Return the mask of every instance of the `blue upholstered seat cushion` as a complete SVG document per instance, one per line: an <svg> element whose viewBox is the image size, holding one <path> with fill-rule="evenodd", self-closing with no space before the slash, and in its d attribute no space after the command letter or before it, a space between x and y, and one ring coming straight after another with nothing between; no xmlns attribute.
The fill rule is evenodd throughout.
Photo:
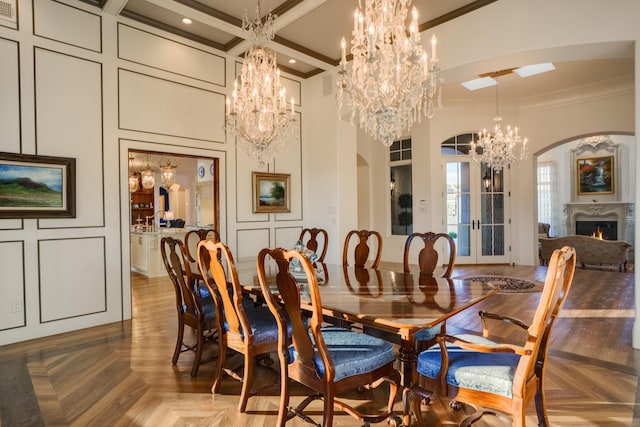
<svg viewBox="0 0 640 427"><path fill-rule="evenodd" d="M209 303L201 304L202 309L204 316L204 330L210 330L216 328L215 322L216 316L215 307L212 301ZM187 305L182 305L182 311L185 312L187 311Z"/></svg>
<svg viewBox="0 0 640 427"><path fill-rule="evenodd" d="M269 308L265 306L254 306L252 300L243 300L243 304L254 338L254 344L272 341L276 341L278 337L278 327L275 319ZM291 329L290 322L287 322L288 326L288 334L290 337L292 332ZM225 318L224 327L226 332L228 330L228 324Z"/></svg>
<svg viewBox="0 0 640 427"><path fill-rule="evenodd" d="M483 353L470 350L465 350L453 345L448 345L449 367L446 377L447 384L459 387L488 392L511 398L513 379L520 356L512 353ZM435 345L420 353L418 357L417 370L421 375L434 379L439 373L441 368L441 354L439 345ZM492 341L476 335L461 334L456 337L475 343L489 345L496 344Z"/></svg>
<svg viewBox="0 0 640 427"><path fill-rule="evenodd" d="M393 361L395 357L392 344L382 339L370 336L365 334L334 326L322 327L322 334L335 367L335 381L351 376L374 370ZM317 350L314 359L320 377L325 375L325 367ZM290 350L290 360L294 360L296 353L291 345Z"/></svg>
<svg viewBox="0 0 640 427"><path fill-rule="evenodd" d="M441 328L442 326L443 325L439 324L431 328L425 329L423 329L419 331L415 334L415 340L418 341L429 341L435 338L437 334L441 333Z"/></svg>

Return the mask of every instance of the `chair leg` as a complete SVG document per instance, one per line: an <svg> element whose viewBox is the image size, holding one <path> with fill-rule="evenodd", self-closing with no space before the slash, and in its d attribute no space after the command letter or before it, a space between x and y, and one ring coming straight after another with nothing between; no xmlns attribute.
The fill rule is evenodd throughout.
<svg viewBox="0 0 640 427"><path fill-rule="evenodd" d="M281 357L279 357L280 361L281 382L280 387L281 390L280 395L280 402L279 404L277 426L280 427L284 427L286 422L289 418L288 413L290 387L288 375L288 362Z"/></svg>
<svg viewBox="0 0 640 427"><path fill-rule="evenodd" d="M247 403L251 390L251 384L253 377L254 359L254 355L248 350L244 355L244 372L243 376L241 393L238 406L239 411L243 413L245 412Z"/></svg>
<svg viewBox="0 0 640 427"><path fill-rule="evenodd" d="M329 387L325 390L324 397L324 410L323 423L323 427L333 427L334 404L335 394L334 390Z"/></svg>
<svg viewBox="0 0 640 427"><path fill-rule="evenodd" d="M196 330L197 338L197 342L196 346L194 359L191 372L192 378L197 376L202 355L204 344L204 334L203 327L201 324Z"/></svg>
<svg viewBox="0 0 640 427"><path fill-rule="evenodd" d="M182 349L184 333L184 324L181 317L179 317L178 328L178 332L175 350L173 355L172 362L173 365L177 364L178 359Z"/></svg>
<svg viewBox="0 0 640 427"><path fill-rule="evenodd" d="M221 380L226 359L226 353L227 351L225 339L225 335L218 332L218 353L217 362L214 374L214 380L211 388L211 392L215 394L218 390Z"/></svg>
<svg viewBox="0 0 640 427"><path fill-rule="evenodd" d="M539 381L538 389L535 396L535 400L536 410L538 421L538 427L549 427L549 421L547 415L545 398L542 378L540 378Z"/></svg>

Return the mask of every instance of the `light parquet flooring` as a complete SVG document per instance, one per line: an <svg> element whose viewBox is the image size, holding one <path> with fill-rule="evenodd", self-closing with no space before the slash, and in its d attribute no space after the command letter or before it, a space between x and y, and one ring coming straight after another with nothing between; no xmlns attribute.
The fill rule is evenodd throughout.
<svg viewBox="0 0 640 427"><path fill-rule="evenodd" d="M183 353L177 365L170 364L177 331L173 289L168 279L147 279L139 275L133 275L133 320L6 346L0 348L0 427L35 426L260 426L275 424L279 398L277 385L249 399L248 412L240 415L236 409L240 388L239 381L227 378L222 382L219 395L211 395L210 390L214 362L202 364L197 379L189 377L193 353ZM553 426L640 426L637 391L640 351L630 348L634 309L633 274L612 271L578 269L563 315L556 325L551 343L546 388L550 420ZM450 332L480 329L477 311L483 309L510 314L528 321L535 308L539 294L496 295L477 307L453 318L447 325ZM544 281L545 267L478 266L457 266L453 276L476 274L498 274ZM462 413L450 411L445 400L434 398L430 406L424 406L424 419L433 426L453 426L462 418ZM373 411L385 407L386 387L349 394L346 399ZM257 370L256 387L278 382L269 370L259 366ZM359 426L357 422L346 414L338 413L335 426ZM487 427L506 425L498 419L486 417L475 425ZM307 392L301 385L292 391L292 403L298 403ZM501 337L516 342L519 337L506 329L497 331ZM311 406L312 417L321 420L322 406L318 403ZM533 405L528 411L527 426L537 426ZM289 426L308 426L301 419L290 421ZM234 356L228 361L241 367L241 359ZM214 349L211 343L204 357L211 358Z"/></svg>

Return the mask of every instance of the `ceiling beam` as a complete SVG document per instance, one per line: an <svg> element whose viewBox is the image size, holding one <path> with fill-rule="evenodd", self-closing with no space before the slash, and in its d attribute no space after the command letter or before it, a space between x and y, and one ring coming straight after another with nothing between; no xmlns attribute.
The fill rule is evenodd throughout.
<svg viewBox="0 0 640 427"><path fill-rule="evenodd" d="M116 16L120 14L120 13L127 3L128 0L106 0L103 7L103 12L112 15Z"/></svg>

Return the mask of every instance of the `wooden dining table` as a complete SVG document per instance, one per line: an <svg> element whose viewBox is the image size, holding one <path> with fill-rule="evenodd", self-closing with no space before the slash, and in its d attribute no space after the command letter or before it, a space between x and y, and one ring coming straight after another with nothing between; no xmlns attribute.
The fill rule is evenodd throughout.
<svg viewBox="0 0 640 427"><path fill-rule="evenodd" d="M497 293L498 288L486 283L465 279L450 279L422 276L417 271L410 273L381 269L361 268L331 264L317 263L316 273L319 283L323 314L328 318L339 319L351 324L361 325L363 329L385 337L399 345L399 358L401 379L403 387L411 387L417 380L416 364L417 356L415 335L418 331L436 326L447 319ZM238 277L246 292L260 296L261 292L255 261L242 261L237 264ZM301 290L301 304L303 308L311 308L306 279L301 275L294 274ZM275 286L276 265L267 269L267 273Z"/></svg>

